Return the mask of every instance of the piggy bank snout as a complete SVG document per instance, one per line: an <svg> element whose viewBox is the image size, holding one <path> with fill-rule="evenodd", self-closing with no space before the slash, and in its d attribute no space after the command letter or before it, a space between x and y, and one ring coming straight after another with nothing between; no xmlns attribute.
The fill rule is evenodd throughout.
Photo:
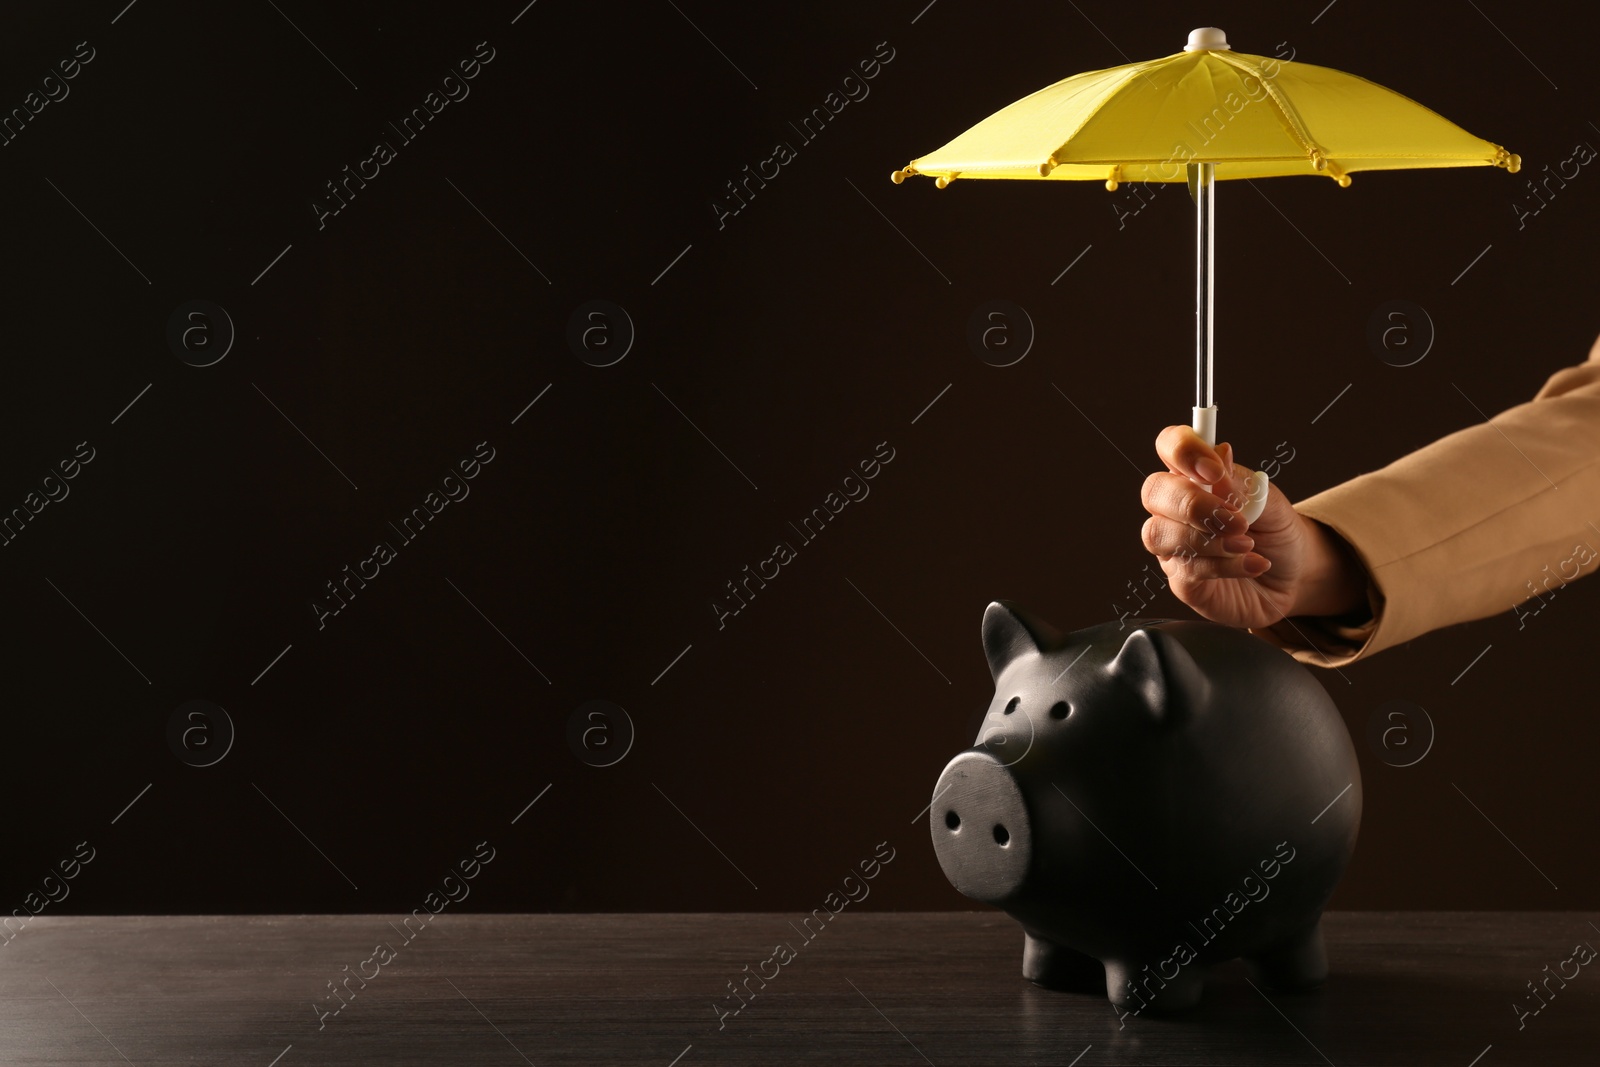
<svg viewBox="0 0 1600 1067"><path fill-rule="evenodd" d="M943 770L934 791L935 799L930 809L930 827L935 851L944 874L960 893L983 903L998 904L1017 894L1026 879L1032 856L1032 826L1025 800L1013 772L985 750L962 752Z"/></svg>

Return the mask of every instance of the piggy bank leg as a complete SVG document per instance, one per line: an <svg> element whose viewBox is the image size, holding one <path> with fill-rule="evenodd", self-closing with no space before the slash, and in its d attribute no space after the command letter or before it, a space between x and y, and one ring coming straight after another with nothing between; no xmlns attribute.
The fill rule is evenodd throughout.
<svg viewBox="0 0 1600 1067"><path fill-rule="evenodd" d="M1092 957L1039 936L1025 929L1025 943L1022 968L1023 976L1034 983L1048 988L1082 992L1102 992L1105 974L1103 965Z"/></svg>
<svg viewBox="0 0 1600 1067"><path fill-rule="evenodd" d="M1319 919L1307 928L1259 953L1245 957L1246 964L1252 973L1261 980L1280 990L1305 989L1320 985L1326 978L1329 971Z"/></svg>
<svg viewBox="0 0 1600 1067"><path fill-rule="evenodd" d="M1149 963L1142 966L1108 959L1104 965L1107 995L1112 1004L1133 1014L1148 1010L1153 1014L1181 1011L1194 1007L1200 1001L1204 986L1204 975L1201 969L1193 965L1180 967L1172 978L1163 979Z"/></svg>

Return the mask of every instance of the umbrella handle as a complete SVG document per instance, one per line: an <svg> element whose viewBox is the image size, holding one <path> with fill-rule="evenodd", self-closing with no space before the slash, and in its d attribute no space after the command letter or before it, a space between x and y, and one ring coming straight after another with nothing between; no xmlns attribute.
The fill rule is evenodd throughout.
<svg viewBox="0 0 1600 1067"><path fill-rule="evenodd" d="M1264 509L1268 495L1269 479L1263 471L1250 471L1245 480L1244 488L1247 497L1240 511L1249 525L1257 520ZM1216 405L1205 407L1192 407L1192 428L1209 445L1216 446ZM1213 486L1203 485L1207 492L1212 491Z"/></svg>

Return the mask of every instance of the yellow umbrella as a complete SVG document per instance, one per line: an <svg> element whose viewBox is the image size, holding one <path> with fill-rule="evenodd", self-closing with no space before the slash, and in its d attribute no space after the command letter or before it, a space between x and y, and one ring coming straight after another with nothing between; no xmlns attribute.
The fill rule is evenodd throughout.
<svg viewBox="0 0 1600 1067"><path fill-rule="evenodd" d="M1184 51L1158 59L1079 74L1046 87L998 111L942 147L891 174L895 184L917 173L935 178L940 189L960 178L1098 180L1114 191L1120 182L1187 182L1196 203L1196 398L1192 426L1210 444L1215 444L1216 408L1212 392L1213 183L1217 180L1321 173L1347 187L1355 171L1490 165L1517 172L1521 159L1498 145L1476 137L1414 101L1359 77L1323 67L1230 51L1223 31L1208 27L1192 31ZM1246 518L1253 523L1266 500L1267 475L1254 471L1247 482Z"/></svg>

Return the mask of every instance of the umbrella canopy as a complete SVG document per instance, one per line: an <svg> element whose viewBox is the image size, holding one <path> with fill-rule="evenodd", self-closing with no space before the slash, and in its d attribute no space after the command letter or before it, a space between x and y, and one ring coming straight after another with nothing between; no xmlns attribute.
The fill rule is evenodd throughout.
<svg viewBox="0 0 1600 1067"><path fill-rule="evenodd" d="M1233 52L1219 28L1193 29L1184 51L1149 61L1075 75L1044 88L996 112L939 149L892 173L895 184L916 173L934 177L940 189L958 178L1101 180L1112 191L1122 182L1188 182L1196 204L1196 399L1191 425L1207 444L1216 445L1217 407L1213 393L1214 185L1217 180L1321 173L1348 187L1354 171L1494 165L1516 173L1521 159L1500 146L1478 138L1414 101L1365 79L1320 66ZM1257 470L1246 478L1244 517L1253 524L1267 500L1267 475Z"/></svg>
<svg viewBox="0 0 1600 1067"><path fill-rule="evenodd" d="M915 173L935 177L942 188L955 178L1082 180L1156 182L1186 181L1188 164L1212 163L1216 180L1321 173L1348 186L1350 172L1371 170L1493 165L1517 172L1521 159L1500 146L1474 136L1420 104L1363 78L1320 66L1234 52L1217 36L1194 38L1185 51L1157 59L1071 76L1011 104L891 176L896 183Z"/></svg>

